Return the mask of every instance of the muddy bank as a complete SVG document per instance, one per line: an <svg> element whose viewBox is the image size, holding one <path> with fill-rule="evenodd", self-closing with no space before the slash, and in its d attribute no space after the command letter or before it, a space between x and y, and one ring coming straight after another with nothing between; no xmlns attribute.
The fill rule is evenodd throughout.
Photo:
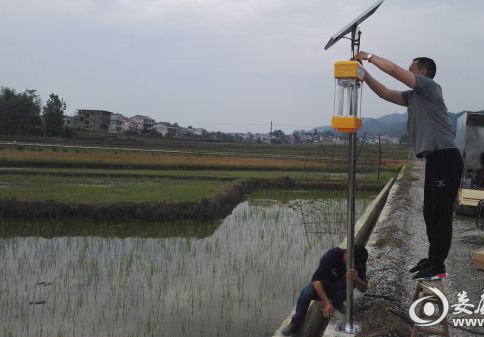
<svg viewBox="0 0 484 337"><path fill-rule="evenodd" d="M287 177L276 179L250 179L237 182L207 198L202 198L195 202L147 202L137 203L127 202L110 204L88 203L70 203L58 201L33 201L13 199L0 199L0 217L18 219L59 219L72 218L99 221L137 220L158 221L181 219L200 219L205 220L221 218L229 214L235 206L243 200L245 195L258 189L271 188L289 189L293 188L345 190L346 186L343 182L307 181L297 181ZM357 187L362 190L377 190L379 186L372 184L361 184Z"/></svg>
<svg viewBox="0 0 484 337"><path fill-rule="evenodd" d="M0 158L0 167L7 168L29 168L33 169L37 168L78 169L113 169L135 170L167 170L210 171L214 170L225 171L258 171L269 172L278 171L287 172L294 171L315 172L347 172L346 160L328 162L314 166L305 166L305 158L293 159L301 164L286 165L275 168L273 164L261 165L247 165L227 164L223 165L211 164L194 164L182 163L178 164L174 163L138 163L116 162L76 161L57 161L50 159L36 159L32 160L26 159L21 160ZM382 167L381 172L395 172L396 168ZM357 173L367 173L368 168L362 166L357 169ZM263 159L283 162L287 158L261 158ZM197 158L195 154L193 158ZM378 166L375 163L374 167Z"/></svg>
<svg viewBox="0 0 484 337"><path fill-rule="evenodd" d="M98 221L63 219L54 220L50 219L0 219L0 238L7 238L32 237L39 237L51 239L61 237L88 237L93 236L105 238L165 238L176 237L195 238L200 239L212 236L221 223L218 221L204 221L187 219L163 222L135 221Z"/></svg>
<svg viewBox="0 0 484 337"><path fill-rule="evenodd" d="M119 173L111 172L107 173L89 172L49 172L37 171L29 169L19 168L3 168L0 173L3 175L28 176L36 175L37 176L75 177L104 178L108 177L111 178L138 178L161 179L193 180L216 181L234 181L240 178L232 177L197 176L168 174L149 174Z"/></svg>

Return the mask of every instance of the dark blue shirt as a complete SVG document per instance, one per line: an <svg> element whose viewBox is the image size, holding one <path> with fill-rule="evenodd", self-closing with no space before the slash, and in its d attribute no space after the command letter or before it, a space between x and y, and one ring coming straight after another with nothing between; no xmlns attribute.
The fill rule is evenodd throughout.
<svg viewBox="0 0 484 337"><path fill-rule="evenodd" d="M329 250L323 255L321 259L318 267L311 279L311 282L318 281L322 281L326 280L331 281L346 279L346 266L343 261L343 258L345 250L338 247ZM362 280L366 282L366 265L361 266L357 266L356 269L358 273L358 277Z"/></svg>

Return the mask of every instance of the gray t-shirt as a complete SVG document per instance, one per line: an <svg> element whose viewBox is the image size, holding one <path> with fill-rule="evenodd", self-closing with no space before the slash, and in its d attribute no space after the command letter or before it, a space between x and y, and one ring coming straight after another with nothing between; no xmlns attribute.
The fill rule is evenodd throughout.
<svg viewBox="0 0 484 337"><path fill-rule="evenodd" d="M417 157L424 157L434 151L450 148L456 148L447 110L442 94L442 88L432 79L422 75L415 75L415 86L414 90L402 91L401 94L408 108L407 133L410 142Z"/></svg>

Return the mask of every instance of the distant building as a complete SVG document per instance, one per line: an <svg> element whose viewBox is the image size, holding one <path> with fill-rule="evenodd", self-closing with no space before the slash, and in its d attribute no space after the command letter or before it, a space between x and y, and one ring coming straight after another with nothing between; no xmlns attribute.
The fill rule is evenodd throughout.
<svg viewBox="0 0 484 337"><path fill-rule="evenodd" d="M201 128L193 128L192 126L188 126L187 130L190 135L201 136L202 136L205 130Z"/></svg>
<svg viewBox="0 0 484 337"><path fill-rule="evenodd" d="M130 118L123 116L122 119L122 127L123 133L126 132L130 131L134 129L134 124Z"/></svg>
<svg viewBox="0 0 484 337"><path fill-rule="evenodd" d="M147 130L151 128L155 123L155 120L149 117L141 115L137 115L135 116L130 118L132 122L135 129L139 131Z"/></svg>
<svg viewBox="0 0 484 337"><path fill-rule="evenodd" d="M311 142L315 139L312 138L314 138L313 134L303 134L301 135L300 136L300 140L304 142Z"/></svg>
<svg viewBox="0 0 484 337"><path fill-rule="evenodd" d="M77 128L90 129L95 130L108 131L109 129L111 117L112 112L101 110L78 110L77 114L74 118L73 126Z"/></svg>
<svg viewBox="0 0 484 337"><path fill-rule="evenodd" d="M162 122L160 122L153 125L152 128L157 133L163 135L161 136L165 136L169 135L170 129L170 124Z"/></svg>
<svg viewBox="0 0 484 337"><path fill-rule="evenodd" d="M381 143L386 144L399 144L400 141L399 138L385 135L381 136Z"/></svg>
<svg viewBox="0 0 484 337"><path fill-rule="evenodd" d="M255 135L254 133L254 138L257 142L268 143L270 142L270 135L268 134L264 134L256 133Z"/></svg>
<svg viewBox="0 0 484 337"><path fill-rule="evenodd" d="M228 133L237 141L249 141L254 139L250 139L250 135L254 136L250 133Z"/></svg>
<svg viewBox="0 0 484 337"><path fill-rule="evenodd" d="M71 127L73 126L74 122L74 118L73 116L69 116L65 115L63 116L64 126Z"/></svg>
<svg viewBox="0 0 484 337"><path fill-rule="evenodd" d="M124 131L123 128L123 118L126 118L122 115L117 113L112 113L110 117L109 132L112 133L121 133Z"/></svg>

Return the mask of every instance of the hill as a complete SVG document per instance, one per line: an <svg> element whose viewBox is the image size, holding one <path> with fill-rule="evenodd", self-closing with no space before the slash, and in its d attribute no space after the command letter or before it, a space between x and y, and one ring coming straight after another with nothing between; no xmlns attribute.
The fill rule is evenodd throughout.
<svg viewBox="0 0 484 337"><path fill-rule="evenodd" d="M405 113L400 114L396 113L386 115L379 118L363 118L363 126L360 132L365 133L365 132L374 135L378 135L378 134L391 136L394 137L399 137L406 134L406 130L407 114ZM457 113L449 113L449 116L452 127L454 134L456 128L457 120L465 111ZM315 128L318 132L332 131L333 129L329 126L323 126Z"/></svg>

